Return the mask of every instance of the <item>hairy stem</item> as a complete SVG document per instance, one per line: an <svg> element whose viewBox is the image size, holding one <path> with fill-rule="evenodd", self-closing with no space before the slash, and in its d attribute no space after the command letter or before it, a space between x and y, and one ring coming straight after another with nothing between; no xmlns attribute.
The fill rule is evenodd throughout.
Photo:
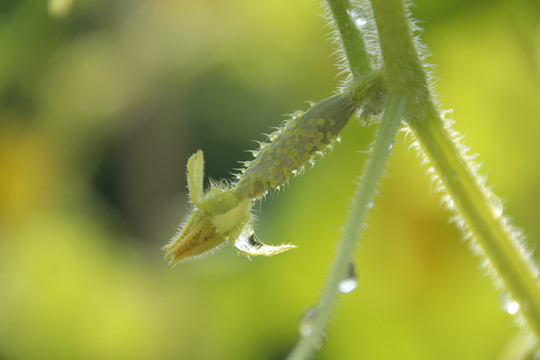
<svg viewBox="0 0 540 360"><path fill-rule="evenodd" d="M288 358L292 360L306 359L310 358L323 342L327 325L338 297L338 286L341 281L346 278L349 265L354 257L354 251L360 236L365 218L384 167L398 129L401 117L405 109L405 96L401 94L392 97L385 111L383 118L372 153L354 198L354 202L349 215L349 220L345 229L342 241L339 247L333 268L317 308L315 317L310 333L299 341Z"/></svg>
<svg viewBox="0 0 540 360"><path fill-rule="evenodd" d="M454 204L473 236L471 240L477 242L514 301L518 303L527 322L540 339L540 290L538 274L537 270L529 259L528 253L519 240L518 236L509 225L508 219L502 216L502 209L492 201L466 161L461 156L450 134L436 121L427 120L428 126L414 128L417 138L434 165Z"/></svg>
<svg viewBox="0 0 540 360"><path fill-rule="evenodd" d="M349 12L350 5L348 0L326 0L329 6L335 23L340 34L344 50L347 58L348 64L354 79L358 82L371 72L372 68L370 57L366 49L366 46L363 40L361 32L357 29Z"/></svg>
<svg viewBox="0 0 540 360"><path fill-rule="evenodd" d="M444 123L430 95L425 73L415 48L403 0L371 0L379 33L388 87L395 90L407 89L409 104L406 115L406 119L426 154L433 165L452 200L450 204L455 207L472 236L472 241L476 243L486 257L512 298L519 303L523 315L538 338L540 338L540 286L538 271L529 259L530 255L524 248L517 233L511 226L483 181L473 169L469 159L465 157L461 146L448 125Z"/></svg>

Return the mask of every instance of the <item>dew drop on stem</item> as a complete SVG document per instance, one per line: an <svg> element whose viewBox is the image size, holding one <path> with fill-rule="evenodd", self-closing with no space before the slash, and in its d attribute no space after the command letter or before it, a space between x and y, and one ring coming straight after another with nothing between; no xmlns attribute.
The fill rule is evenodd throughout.
<svg viewBox="0 0 540 360"><path fill-rule="evenodd" d="M452 117L453 113L453 109L448 109L450 110L445 110L441 111L441 115L443 119L448 120L450 120Z"/></svg>
<svg viewBox="0 0 540 360"><path fill-rule="evenodd" d="M318 312L317 308L315 306L311 306L304 311L299 320L298 326L298 330L301 337L308 337L312 334L313 330L314 322L317 316Z"/></svg>
<svg viewBox="0 0 540 360"><path fill-rule="evenodd" d="M504 207L503 202L499 199L494 197L490 200L491 204L493 213L496 218L500 218L503 215L504 211Z"/></svg>
<svg viewBox="0 0 540 360"><path fill-rule="evenodd" d="M319 314L318 307L312 306L307 308L299 319L298 328L299 333L302 338L306 338L310 337L312 341L312 344L315 349L320 349L324 345L325 339L325 334L320 333L321 329L317 329L316 324Z"/></svg>
<svg viewBox="0 0 540 360"><path fill-rule="evenodd" d="M353 262L350 262L348 266L347 272L345 277L338 285L338 290L342 293L346 294L350 293L356 289L358 285L358 280L357 276L356 267Z"/></svg>
<svg viewBox="0 0 540 360"><path fill-rule="evenodd" d="M504 293L501 297L501 303L504 311L511 315L513 315L517 314L520 309L520 307L519 303L513 300L509 295L505 294Z"/></svg>
<svg viewBox="0 0 540 360"><path fill-rule="evenodd" d="M352 9L348 11L348 12L355 26L358 30L363 30L366 25L367 25L367 21L366 17L362 16L362 12L357 9Z"/></svg>

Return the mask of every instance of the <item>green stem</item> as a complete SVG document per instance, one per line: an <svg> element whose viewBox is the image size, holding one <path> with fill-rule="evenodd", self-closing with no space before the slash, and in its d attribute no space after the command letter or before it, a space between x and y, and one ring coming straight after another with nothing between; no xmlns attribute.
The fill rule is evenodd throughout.
<svg viewBox="0 0 540 360"><path fill-rule="evenodd" d="M502 215L502 209L495 203L485 187L462 156L451 135L431 113L432 121L426 121L427 126L414 127L415 134L423 148L434 165L454 204L473 236L472 240L477 243L502 281L511 298L519 304L524 318L540 340L540 285L537 268L530 262L528 253L520 241L517 234L511 227L507 218Z"/></svg>
<svg viewBox="0 0 540 360"><path fill-rule="evenodd" d="M334 265L322 296L316 310L316 315L313 321L310 333L299 341L289 356L289 360L309 359L322 343L328 322L331 316L338 297L338 286L341 281L346 278L349 265L353 259L357 241L359 240L365 218L390 151L399 126L400 120L406 108L405 96L400 94L392 96L384 114L382 123L377 136L373 151L366 168L361 182L355 195L355 200L350 211L349 220L345 229L342 241L339 247Z"/></svg>
<svg viewBox="0 0 540 360"><path fill-rule="evenodd" d="M403 0L371 0L379 34L387 82L387 87L395 91L407 90L409 105L406 115L408 123L434 166L455 207L473 236L473 240L480 247L512 298L519 303L523 315L538 338L540 338L540 286L538 271L529 259L530 255L523 247L518 236L502 213L493 196L473 169L448 125L444 123L430 95L425 73L415 48Z"/></svg>
<svg viewBox="0 0 540 360"><path fill-rule="evenodd" d="M370 73L372 69L370 57L367 51L361 32L357 29L349 12L350 6L348 0L326 0L331 10L332 16L340 33L343 46L350 69L356 82L358 82L366 75Z"/></svg>
<svg viewBox="0 0 540 360"><path fill-rule="evenodd" d="M376 22L378 35L384 63L384 72L387 82L387 87L396 92L402 92L408 95L410 101L408 104L409 108L413 107L419 98L429 98L429 93L425 73L417 54L405 8L401 0L371 0L373 10Z"/></svg>

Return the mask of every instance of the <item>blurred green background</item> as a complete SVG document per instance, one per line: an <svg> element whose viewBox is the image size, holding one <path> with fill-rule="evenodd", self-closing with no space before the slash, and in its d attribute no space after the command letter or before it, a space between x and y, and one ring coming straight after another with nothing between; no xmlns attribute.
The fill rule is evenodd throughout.
<svg viewBox="0 0 540 360"><path fill-rule="evenodd" d="M331 95L339 81L318 1L164 0L76 0L69 12L48 10L46 1L0 0L0 359L282 359L296 342L298 316L316 301L324 283L346 216L357 176L361 173L375 128L352 123L345 128L342 143L317 165L257 206L258 234L267 244L294 243L300 248L275 257L249 260L227 245L214 255L168 269L161 250L186 212L185 162L196 149L203 149L209 178L230 178L239 161L251 158L247 152L289 113ZM501 295L453 225L415 157L400 137L358 253L359 288L351 294L343 295L320 359L518 359L526 341L514 318L502 310ZM532 0L511 1L419 0L412 11L426 31L422 37L432 51L442 102L455 109L456 127L467 135L465 142L480 154L484 172L516 224L525 230L532 248L540 246L540 166L540 1Z"/></svg>

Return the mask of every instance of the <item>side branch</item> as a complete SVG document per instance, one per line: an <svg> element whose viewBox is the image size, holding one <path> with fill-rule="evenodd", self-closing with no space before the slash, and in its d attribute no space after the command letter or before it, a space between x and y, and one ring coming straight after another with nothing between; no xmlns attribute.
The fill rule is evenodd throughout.
<svg viewBox="0 0 540 360"><path fill-rule="evenodd" d="M334 20L341 37L347 60L354 79L357 82L363 79L366 75L370 73L372 69L372 64L360 31L356 27L350 13L350 5L348 0L326 0L329 6Z"/></svg>

